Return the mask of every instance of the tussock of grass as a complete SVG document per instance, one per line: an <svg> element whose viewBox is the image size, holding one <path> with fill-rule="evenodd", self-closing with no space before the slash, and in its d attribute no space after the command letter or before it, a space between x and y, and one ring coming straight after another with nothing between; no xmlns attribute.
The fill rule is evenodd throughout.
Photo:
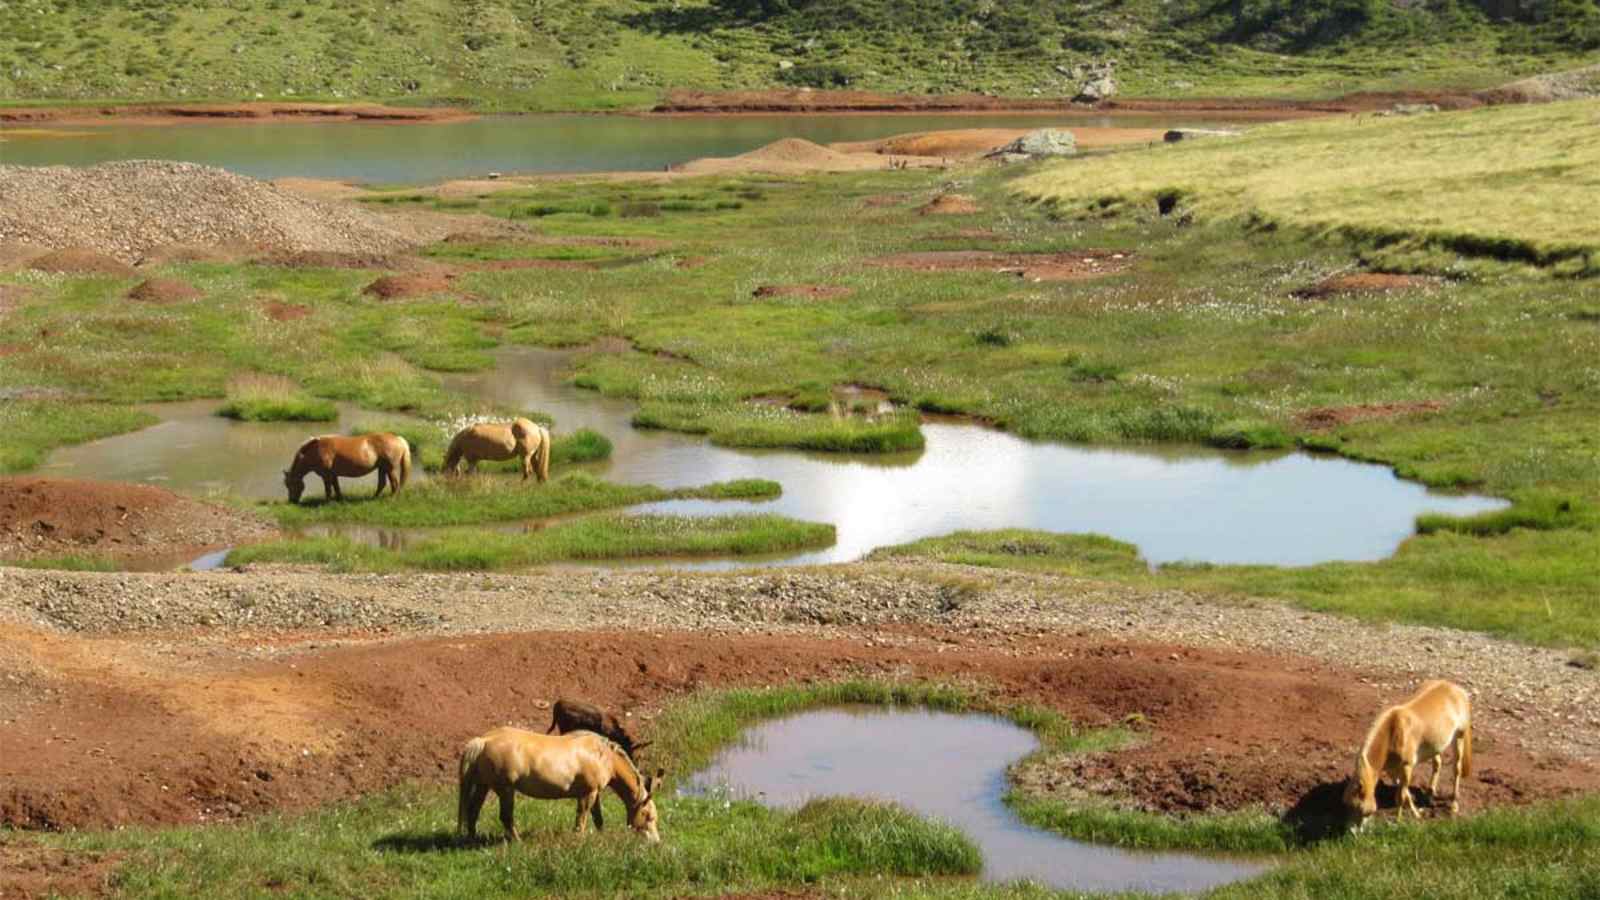
<svg viewBox="0 0 1600 900"><path fill-rule="evenodd" d="M1293 446L1293 439L1276 425L1252 420L1233 420L1216 425L1207 436L1206 443L1212 446L1229 449L1281 449Z"/></svg>
<svg viewBox="0 0 1600 900"><path fill-rule="evenodd" d="M331 401L310 396L289 379L268 375L245 375L230 379L227 390L227 402L217 411L217 415L237 420L262 422L287 421L326 422L336 420L339 412Z"/></svg>
<svg viewBox="0 0 1600 900"><path fill-rule="evenodd" d="M547 518L559 515L676 499L756 499L780 496L781 488L775 481L747 480L668 490L650 485L624 485L611 483L584 473L575 473L551 479L546 485L507 483L507 479L488 476L436 478L406 487L399 495L329 502L315 497L298 505L285 503L263 503L264 509L286 527L294 528L317 524L358 524L393 527L453 526Z"/></svg>
<svg viewBox="0 0 1600 900"><path fill-rule="evenodd" d="M799 413L783 409L767 408L752 410L710 407L698 404L661 404L646 404L634 415L633 424L640 428L653 428L708 435L712 442L722 446L756 448L785 448L846 453L892 453L919 450L926 445L916 414L910 411L882 417L844 416Z"/></svg>
<svg viewBox="0 0 1600 900"><path fill-rule="evenodd" d="M758 555L826 546L836 539L833 525L809 523L771 515L741 515L710 517L646 515L607 515L556 525L522 534L472 529L453 531L406 549L389 550L337 537L292 539L242 548L229 553L228 564L265 562L321 564L342 571L389 571L405 569L440 571L480 571L522 568L563 561L592 561L649 557Z"/></svg>
<svg viewBox="0 0 1600 900"><path fill-rule="evenodd" d="M1069 211L1099 212L1106 198L1155 214L1159 199L1179 192L1198 215L1331 233L1392 255L1431 246L1456 254L1545 265L1589 257L1600 245L1590 223L1590 198L1600 185L1600 143L1588 139L1600 101L1571 102L1386 119L1338 117L1252 128L1244 137L1194 142L1055 165L1017 182L1017 189Z"/></svg>
<svg viewBox="0 0 1600 900"><path fill-rule="evenodd" d="M1571 528L1594 523L1597 517L1592 511L1586 514L1580 501L1569 498L1538 495L1519 499L1508 508L1466 517L1431 514L1419 516L1415 524L1419 535L1447 532L1483 537L1501 535L1515 529L1552 530Z"/></svg>

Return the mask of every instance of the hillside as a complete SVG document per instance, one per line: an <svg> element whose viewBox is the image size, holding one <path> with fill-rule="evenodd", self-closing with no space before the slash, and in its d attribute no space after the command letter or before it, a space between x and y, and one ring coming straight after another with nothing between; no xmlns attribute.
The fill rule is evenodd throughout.
<svg viewBox="0 0 1600 900"><path fill-rule="evenodd" d="M487 109L595 109L648 107L668 88L727 89L808 86L919 93L983 92L1020 97L1071 95L1085 80L1074 68L1114 58L1123 93L1135 96L1319 96L1402 87L1478 87L1600 55L1600 0L936 0L915 4L874 0L192 0L0 0L0 100L362 99L465 103Z"/></svg>

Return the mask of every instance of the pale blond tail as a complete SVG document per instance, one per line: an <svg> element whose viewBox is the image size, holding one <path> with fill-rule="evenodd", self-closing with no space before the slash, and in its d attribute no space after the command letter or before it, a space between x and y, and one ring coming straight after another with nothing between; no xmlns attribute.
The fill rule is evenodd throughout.
<svg viewBox="0 0 1600 900"><path fill-rule="evenodd" d="M400 438L403 451L399 463L398 482L401 487L405 486L408 480L412 464L412 455L409 443L404 438Z"/></svg>
<svg viewBox="0 0 1600 900"><path fill-rule="evenodd" d="M464 747L460 763L458 806L458 834L465 834L471 799L476 780L475 767L487 743L482 737L470 740Z"/></svg>
<svg viewBox="0 0 1600 900"><path fill-rule="evenodd" d="M1461 775L1466 776L1472 776L1472 725L1470 720L1462 731L1458 748L1461 762Z"/></svg>
<svg viewBox="0 0 1600 900"><path fill-rule="evenodd" d="M551 436L549 430L542 426L538 426L540 438L540 445L535 454L535 462L538 482L543 483L548 481L550 465L551 449Z"/></svg>

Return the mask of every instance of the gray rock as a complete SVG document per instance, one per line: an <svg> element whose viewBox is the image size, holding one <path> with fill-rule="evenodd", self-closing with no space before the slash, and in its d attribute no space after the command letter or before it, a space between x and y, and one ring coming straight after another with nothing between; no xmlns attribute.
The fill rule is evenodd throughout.
<svg viewBox="0 0 1600 900"><path fill-rule="evenodd" d="M1118 86L1113 78L1108 74L1100 74L1085 82L1074 99L1078 102L1094 103L1102 101L1115 95L1118 90Z"/></svg>
<svg viewBox="0 0 1600 900"><path fill-rule="evenodd" d="M781 71L786 71L794 68L795 64L789 60L780 60L777 65L778 69Z"/></svg>
<svg viewBox="0 0 1600 900"><path fill-rule="evenodd" d="M997 158L1003 161L1073 155L1076 151L1075 139L1070 131L1055 129L1037 129L985 155L989 158Z"/></svg>

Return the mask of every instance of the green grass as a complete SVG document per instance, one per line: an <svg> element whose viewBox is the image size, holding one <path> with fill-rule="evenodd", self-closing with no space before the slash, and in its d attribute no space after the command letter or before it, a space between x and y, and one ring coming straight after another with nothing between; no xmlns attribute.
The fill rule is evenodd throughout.
<svg viewBox="0 0 1600 900"><path fill-rule="evenodd" d="M1243 137L1185 143L1146 152L1115 154L1049 167L1018 182L1018 190L1049 202L1068 215L1103 215L1107 207L1124 206L1154 213L1158 197L1181 196L1180 205L1200 217L1251 222L1256 227L1288 227L1346 238L1399 268L1436 259L1449 266L1458 255L1552 266L1570 274L1600 274L1600 237L1587 223L1587 201L1600 187L1600 147L1586 138L1600 109L1598 100L1384 119L1339 117L1256 127Z"/></svg>
<svg viewBox="0 0 1600 900"><path fill-rule="evenodd" d="M337 420L338 410L332 402L307 395L288 379L271 376L247 375L232 379L228 385L227 402L216 412L219 416L244 421L266 422L281 421L326 422Z"/></svg>
<svg viewBox="0 0 1600 900"><path fill-rule="evenodd" d="M98 403L70 402L38 400L9 400L0 403L0 473L12 473L30 470L42 464L49 451L57 447L85 442L149 426L159 421L155 416L141 410Z"/></svg>
<svg viewBox="0 0 1600 900"><path fill-rule="evenodd" d="M1600 619L1594 606L1600 579L1592 561L1600 554L1600 537L1591 529L1548 530L1516 528L1489 539L1442 529L1407 541L1392 559L1376 563L1332 563L1294 568L1218 565L1170 565L1151 571L1133 546L1104 537L1015 530L959 533L876 551L875 559L908 558L1113 580L1150 587L1180 588L1221 599L1248 597L1275 598L1307 609L1342 614L1372 622L1397 621L1478 631L1553 647L1600 647Z"/></svg>
<svg viewBox="0 0 1600 900"><path fill-rule="evenodd" d="M907 412L885 417L834 416L800 413L773 407L742 408L710 407L694 404L647 404L633 418L634 427L656 428L707 435L712 443L723 446L751 448L785 448L844 453L891 453L921 450L925 444L916 413Z"/></svg>
<svg viewBox="0 0 1600 900"><path fill-rule="evenodd" d="M436 571L482 571L527 568L551 563L634 559L647 557L742 556L780 553L827 546L835 540L834 526L799 521L773 515L736 515L709 517L646 515L604 515L521 533L459 528L395 551L340 537L294 538L236 549L227 556L229 565L252 563L298 563L324 565L336 571L395 571L409 569Z"/></svg>
<svg viewBox="0 0 1600 900"><path fill-rule="evenodd" d="M487 475L434 478L409 486L398 495L330 502L314 498L296 505L285 502L262 504L261 510L289 529L319 524L353 524L392 527L454 526L537 519L673 499L769 499L780 495L782 489L776 482L751 479L669 490L649 485L628 485L609 483L583 472L554 478L546 484L512 482L504 477Z"/></svg>
<svg viewBox="0 0 1600 900"><path fill-rule="evenodd" d="M1406 7L1362 0L1270 0L1244 5L1138 0L1073 6L1004 0L984 4L955 0L911 6L886 0L821 0L783 4L738 0L692 0L667 6L650 0L476 0L468 4L431 0L330 5L243 0L224 6L118 0L89 8L67 4L44 17L19 8L0 9L0 101L142 99L390 100L410 104L465 103L484 109L634 109L651 105L670 88L846 87L928 94L964 92L1070 98L1084 80L1060 73L1078 64L1115 57L1123 92L1143 96L1320 95L1397 87L1482 86L1537 69L1571 62L1600 48L1600 13L1590 0L1543 1L1509 6L1476 0Z"/></svg>
<svg viewBox="0 0 1600 900"><path fill-rule="evenodd" d="M89 554L66 554L30 557L26 559L5 561L0 564L20 568L71 571L104 572L120 570L121 566L117 561L105 556Z"/></svg>

